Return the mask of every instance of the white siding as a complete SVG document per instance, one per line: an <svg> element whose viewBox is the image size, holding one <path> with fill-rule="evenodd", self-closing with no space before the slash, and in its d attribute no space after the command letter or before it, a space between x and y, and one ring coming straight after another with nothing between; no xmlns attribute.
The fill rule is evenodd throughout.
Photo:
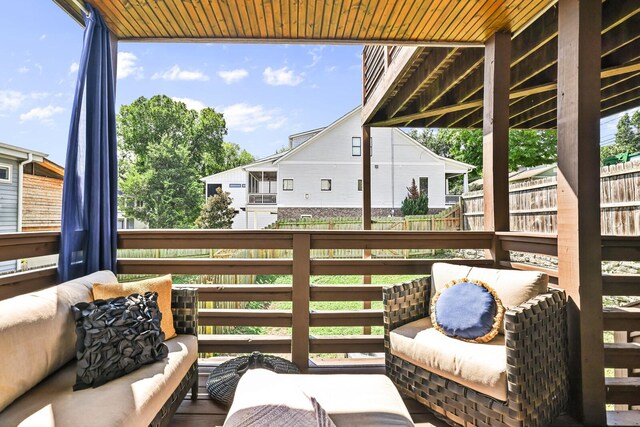
<svg viewBox="0 0 640 427"><path fill-rule="evenodd" d="M247 228L246 217L246 213L244 209L246 209L247 189L247 172L239 167L210 176L204 179L205 185L204 194L206 198L207 184L221 184L224 192L229 192L232 199L232 207L238 212L234 219L232 229L243 229Z"/></svg>
<svg viewBox="0 0 640 427"><path fill-rule="evenodd" d="M352 156L351 145L352 137L361 137L360 111L356 110L345 117L335 126L329 128L315 139L278 163L279 167L278 206L285 207L361 207L362 192L357 191L357 182L361 177L361 156ZM413 177L418 185L420 177L429 177L429 208L445 208L445 162L418 145L401 131L388 128L372 128L372 208L399 208ZM320 191L320 180L325 179L332 179L332 192ZM282 191L282 179L294 179L294 191Z"/></svg>
<svg viewBox="0 0 640 427"><path fill-rule="evenodd" d="M16 161L0 157L0 164L11 166L11 182L0 182L0 233L17 232L17 202L18 180L18 171L19 163ZM16 261L0 262L0 272L12 271L16 270Z"/></svg>

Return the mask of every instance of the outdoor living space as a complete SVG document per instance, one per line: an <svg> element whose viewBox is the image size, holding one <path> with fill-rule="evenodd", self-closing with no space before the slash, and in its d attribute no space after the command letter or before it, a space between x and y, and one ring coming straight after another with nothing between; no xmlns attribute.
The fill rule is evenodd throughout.
<svg viewBox="0 0 640 427"><path fill-rule="evenodd" d="M0 233L0 262L58 255L58 265L0 275L0 349L5 365L0 390L0 425L80 425L89 413L97 425L210 426L260 425L263 409L283 411L270 425L296 425L292 420L312 414L314 422L300 425L537 426L640 426L640 309L637 305L604 306L611 296L634 302L640 294L639 273L603 272L603 264L640 262L640 236L609 234L601 218L600 160L600 118L640 107L640 4L637 0L371 1L201 1L53 0L76 22L86 28L70 131L65 174L61 231ZM118 165L115 116L117 53L128 42L157 42L362 44L362 103L360 144L361 230L270 229L232 230L214 228L117 230ZM482 228L462 231L375 231L372 216L372 128L412 127L482 129ZM557 130L556 212L553 232L512 231L509 180L510 129ZM300 372L292 375L243 368L231 408L214 401L209 381L226 361L255 352L283 357ZM112 339L105 325L126 334L154 340L144 355L154 360L133 371L130 360L111 360L134 351L125 343L96 355L88 351ZM273 170L248 171L247 204L272 205L285 177ZM483 323L474 336L452 334L456 320L476 309ZM103 358L122 366L123 375L108 377L95 373ZM617 218L639 223L639 210L620 204ZM121 286L129 295L95 296L102 285ZM125 299L136 315L126 322L108 317L122 314ZM487 304L454 304L476 294ZM640 187L640 170L629 178ZM160 289L138 287L148 280ZM259 374L272 380L256 383Z"/></svg>

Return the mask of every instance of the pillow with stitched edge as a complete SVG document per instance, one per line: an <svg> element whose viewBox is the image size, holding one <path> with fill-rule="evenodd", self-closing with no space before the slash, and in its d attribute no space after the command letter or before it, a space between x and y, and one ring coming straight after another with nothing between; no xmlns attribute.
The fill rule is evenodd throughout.
<svg viewBox="0 0 640 427"><path fill-rule="evenodd" d="M484 282L464 278L447 283L433 298L431 306L431 319L434 328L447 336L469 342L484 343L491 341L498 333L504 317L504 306L494 290Z"/></svg>

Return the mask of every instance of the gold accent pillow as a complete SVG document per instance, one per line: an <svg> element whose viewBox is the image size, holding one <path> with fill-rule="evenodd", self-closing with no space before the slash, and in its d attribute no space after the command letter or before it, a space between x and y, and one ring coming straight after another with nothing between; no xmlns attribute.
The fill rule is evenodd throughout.
<svg viewBox="0 0 640 427"><path fill-rule="evenodd" d="M171 339L177 335L173 323L173 315L171 309L172 278L170 274L163 276L134 282L120 283L93 283L93 294L94 300L101 299L107 299L119 297L126 297L135 293L143 295L147 292L158 292L158 306L162 315L161 324L161 328L165 335L165 340Z"/></svg>

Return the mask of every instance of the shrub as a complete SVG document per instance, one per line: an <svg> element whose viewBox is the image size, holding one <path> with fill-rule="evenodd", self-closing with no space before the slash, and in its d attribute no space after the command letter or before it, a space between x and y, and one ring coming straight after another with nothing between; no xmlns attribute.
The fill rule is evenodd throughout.
<svg viewBox="0 0 640 427"><path fill-rule="evenodd" d="M422 215L427 214L428 210L428 199L426 194L421 193L417 187L414 179L412 179L412 183L410 187L407 187L408 193L406 197L403 201L401 207L401 211L404 216L411 215Z"/></svg>
<svg viewBox="0 0 640 427"><path fill-rule="evenodd" d="M196 221L196 226L199 228L216 229L230 229L233 223L233 219L236 214L235 210L231 207L232 200L233 201L228 192L223 192L221 188L217 187L215 195L209 197L203 207L199 216Z"/></svg>

